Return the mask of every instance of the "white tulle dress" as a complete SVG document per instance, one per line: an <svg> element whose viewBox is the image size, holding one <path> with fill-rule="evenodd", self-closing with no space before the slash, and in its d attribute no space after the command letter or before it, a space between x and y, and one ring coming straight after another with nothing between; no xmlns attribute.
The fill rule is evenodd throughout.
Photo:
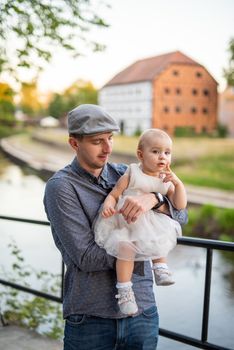
<svg viewBox="0 0 234 350"><path fill-rule="evenodd" d="M179 223L166 215L150 209L149 211L141 215L139 219L134 223L127 223L121 214L117 214L107 218L103 218L100 213L94 225L95 240L98 245L106 250L108 254L124 260L139 261L148 260L149 258L154 259L167 256L168 252L175 247L177 237L181 235L181 228ZM118 201L117 208L119 209L123 206L126 196L130 196L153 192L159 192L165 196L171 183L164 183L162 179L144 174L138 164L130 164L128 171L130 175L130 179L128 187Z"/></svg>

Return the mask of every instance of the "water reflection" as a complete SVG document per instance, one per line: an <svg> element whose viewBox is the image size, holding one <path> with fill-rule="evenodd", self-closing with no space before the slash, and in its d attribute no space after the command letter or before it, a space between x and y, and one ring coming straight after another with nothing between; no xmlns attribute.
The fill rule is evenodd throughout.
<svg viewBox="0 0 234 350"><path fill-rule="evenodd" d="M205 249L183 246L179 244L169 257L169 263L174 273L176 284L169 287L155 287L155 292L160 315L160 326L167 329L194 337L200 338L202 317L206 253ZM30 171L21 168L9 162L4 158L0 156L0 214L5 215L36 219L46 219L42 202L45 182ZM4 264L6 269L10 269L11 263L11 258L6 247L13 237L24 254L25 261L36 269L47 269L52 272L60 273L60 256L53 243L49 228L0 220L0 265ZM234 339L233 329L234 319L234 271L233 262L229 261L218 251L214 251L212 279L210 314L209 341L228 347L233 349ZM158 350L177 350L192 349L192 347L160 337ZM36 288L36 281L32 281L32 287Z"/></svg>

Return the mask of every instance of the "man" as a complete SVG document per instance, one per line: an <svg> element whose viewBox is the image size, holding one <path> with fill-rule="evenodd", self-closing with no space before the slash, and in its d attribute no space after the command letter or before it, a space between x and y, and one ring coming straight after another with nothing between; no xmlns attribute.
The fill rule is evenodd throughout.
<svg viewBox="0 0 234 350"><path fill-rule="evenodd" d="M47 183L44 201L46 213L50 222L55 243L61 253L66 266L63 308L64 317L66 321L64 343L64 350L103 350L122 349L135 350L139 349L150 350L156 350L158 335L158 315L152 286L153 282L150 262L141 262L135 263L133 278L134 291L139 309L138 313L132 317L126 317L120 313L115 296L117 292L116 287L115 258L109 255L94 242L93 222L106 196L126 169L125 165L108 163L108 158L112 151L113 132L119 132L119 127L113 118L104 110L100 107L95 105L81 105L68 113L69 143L76 153L76 157L71 164L56 173ZM147 194L136 197L129 197L120 211L128 223L134 222L142 213L155 207L168 212L168 205L164 204L164 200L152 194ZM186 222L186 213L174 211L169 203L169 208L173 217L182 218L181 223Z"/></svg>

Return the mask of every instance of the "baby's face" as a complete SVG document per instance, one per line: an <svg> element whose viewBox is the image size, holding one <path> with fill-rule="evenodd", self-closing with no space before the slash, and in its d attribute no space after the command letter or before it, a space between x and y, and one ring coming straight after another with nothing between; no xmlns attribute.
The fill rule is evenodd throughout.
<svg viewBox="0 0 234 350"><path fill-rule="evenodd" d="M166 170L167 166L171 164L171 159L172 143L170 139L166 137L151 137L145 143L143 148L138 155L140 160L142 164L143 171L148 174L153 175L159 175L162 171Z"/></svg>

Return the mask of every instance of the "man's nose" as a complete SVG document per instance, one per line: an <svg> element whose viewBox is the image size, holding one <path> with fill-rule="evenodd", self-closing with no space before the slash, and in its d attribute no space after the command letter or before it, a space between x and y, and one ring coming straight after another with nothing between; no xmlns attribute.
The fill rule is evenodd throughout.
<svg viewBox="0 0 234 350"><path fill-rule="evenodd" d="M110 141L106 141L103 146L103 151L106 153L110 153L112 149L112 142Z"/></svg>

